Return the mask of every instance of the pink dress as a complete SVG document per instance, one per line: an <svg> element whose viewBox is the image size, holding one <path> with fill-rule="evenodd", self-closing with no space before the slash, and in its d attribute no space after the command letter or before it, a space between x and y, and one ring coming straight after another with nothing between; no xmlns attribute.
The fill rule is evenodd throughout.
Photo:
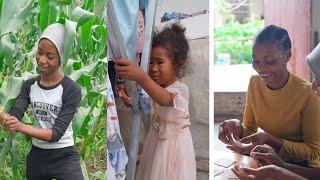
<svg viewBox="0 0 320 180"><path fill-rule="evenodd" d="M151 113L151 122L149 130L143 146L143 150L136 178L136 180L196 180L196 166L193 142L189 128L190 124L188 107L189 103L189 95L187 86L177 81L165 89L174 94L174 106L161 106L153 102Z"/></svg>

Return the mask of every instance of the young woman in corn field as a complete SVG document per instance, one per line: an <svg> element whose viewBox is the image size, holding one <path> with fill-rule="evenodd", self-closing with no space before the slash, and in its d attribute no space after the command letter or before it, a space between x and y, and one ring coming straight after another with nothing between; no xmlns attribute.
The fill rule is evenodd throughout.
<svg viewBox="0 0 320 180"><path fill-rule="evenodd" d="M23 84L19 95L14 106L8 114L3 112L0 114L0 118L6 130L11 131L20 132L32 137L32 147L27 157L27 179L83 179L79 156L74 146L73 133L71 122L78 106L81 100L81 88L72 80L68 77L60 70L60 66L63 62L64 54L64 46L66 30L63 24L56 23L47 27L44 31L39 41L36 57L36 61L40 72L39 76L28 80ZM35 127L20 122L29 104L32 110L35 120Z"/></svg>

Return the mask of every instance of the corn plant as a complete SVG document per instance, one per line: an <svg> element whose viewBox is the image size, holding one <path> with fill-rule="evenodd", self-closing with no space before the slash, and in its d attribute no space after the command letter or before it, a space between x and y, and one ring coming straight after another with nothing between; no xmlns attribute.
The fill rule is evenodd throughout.
<svg viewBox="0 0 320 180"><path fill-rule="evenodd" d="M82 168L86 179L105 179L106 171L105 159L106 153L105 141L106 127L106 104L105 100L106 90L107 56L105 51L107 43L107 30L105 25L106 9L106 0L100 0L29 0L0 0L0 104L3 109L8 112L14 103L23 82L28 79L38 75L35 59L35 55L37 48L38 39L45 28L52 23L58 22L65 24L67 31L65 48L65 53L66 57L62 66L63 71L80 85L82 89L82 100L73 121L74 139L80 156ZM25 161L26 155L31 147L31 143L30 138L20 133L8 132L0 125L0 179L25 179ZM34 120L30 110L28 110L22 120L25 123L32 125Z"/></svg>

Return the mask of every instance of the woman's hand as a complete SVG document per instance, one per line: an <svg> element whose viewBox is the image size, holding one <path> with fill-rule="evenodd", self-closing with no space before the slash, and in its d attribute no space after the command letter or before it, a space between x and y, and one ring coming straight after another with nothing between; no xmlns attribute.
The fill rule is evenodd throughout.
<svg viewBox="0 0 320 180"><path fill-rule="evenodd" d="M4 120L4 125L5 129L7 129L9 131L21 131L25 124L21 122L14 116L7 116L5 122Z"/></svg>
<svg viewBox="0 0 320 180"><path fill-rule="evenodd" d="M235 153L247 155L249 155L252 150L255 147L251 144L243 144L239 145L229 145L225 148L227 148Z"/></svg>
<svg viewBox="0 0 320 180"><path fill-rule="evenodd" d="M257 161L259 166L262 166L269 165L273 164L280 167L285 167L285 163L286 164L277 154L272 147L271 147L267 145L258 145L254 147L251 152L250 155L252 157Z"/></svg>
<svg viewBox="0 0 320 180"><path fill-rule="evenodd" d="M275 172L276 170L277 172L277 167L273 165L261 167L256 169L243 167L239 167L239 166L237 163L231 170L239 179L244 180L258 180L273 179L272 177Z"/></svg>
<svg viewBox="0 0 320 180"><path fill-rule="evenodd" d="M236 165L231 169L233 172L239 179L244 180L262 180L273 179L284 180L282 179L289 180L306 180L306 179L292 172L280 167L273 165L264 166L256 169L250 168L245 168L247 167L242 168L237 165Z"/></svg>
<svg viewBox="0 0 320 180"><path fill-rule="evenodd" d="M243 132L243 128L240 121L237 119L228 119L230 120L226 120L219 124L219 131L218 138L224 143L229 145L233 145L234 144L234 140L240 140L238 139L242 138Z"/></svg>
<svg viewBox="0 0 320 180"><path fill-rule="evenodd" d="M263 132L259 132L255 133L241 139L240 142L245 143L251 143L256 146L256 145L267 144L267 142L271 139L271 135L267 133Z"/></svg>
<svg viewBox="0 0 320 180"><path fill-rule="evenodd" d="M145 73L139 66L136 62L128 60L129 59L123 58L117 58L115 62L116 63L115 67L116 73L120 76L124 77L126 79L135 81L139 83L142 81L143 81L144 77L147 76Z"/></svg>
<svg viewBox="0 0 320 180"><path fill-rule="evenodd" d="M277 151L278 151L282 148L283 142L283 140L279 138L277 138L267 133L263 132L258 132L243 138L243 139L240 140L240 142L245 143L251 143L254 145L252 146L267 144L272 147Z"/></svg>
<svg viewBox="0 0 320 180"><path fill-rule="evenodd" d="M222 142L228 145L227 148L236 153L243 154L249 154L251 151L253 147L252 144L243 144L238 140L242 137L243 133L243 128L240 121L236 119L229 119L231 120L226 120L220 124L219 128L219 132L218 137Z"/></svg>

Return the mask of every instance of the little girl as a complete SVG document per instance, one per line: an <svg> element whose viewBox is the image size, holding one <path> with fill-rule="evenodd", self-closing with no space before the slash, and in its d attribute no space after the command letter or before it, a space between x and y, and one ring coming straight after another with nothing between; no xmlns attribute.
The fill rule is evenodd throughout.
<svg viewBox="0 0 320 180"><path fill-rule="evenodd" d="M78 106L81 100L81 88L72 80L60 71L60 66L63 62L64 54L64 43L66 31L64 25L57 23L47 27L43 33L39 41L36 57L37 64L41 74L37 77L27 80L22 86L20 93L17 98L15 105L8 114L4 112L0 114L0 119L3 123L4 127L9 131L20 132L32 137L32 148L27 157L27 178L31 180L46 179L72 179L81 180L83 177L78 154L74 147L73 133L71 122ZM35 127L22 123L21 120L29 104L33 111L35 122Z"/></svg>
<svg viewBox="0 0 320 180"><path fill-rule="evenodd" d="M181 77L185 69L189 49L189 45L184 33L185 29L175 24L170 27L168 27L158 34L154 36L149 69L149 76L139 67L137 63L128 60L124 58L117 59L115 67L117 74L127 79L136 81L150 96L153 100L151 114L151 125L145 141L136 179L141 180L196 180L196 167L194 149L192 139L189 128L190 124L188 107L189 101L189 95L187 86L177 80L178 77Z"/></svg>

